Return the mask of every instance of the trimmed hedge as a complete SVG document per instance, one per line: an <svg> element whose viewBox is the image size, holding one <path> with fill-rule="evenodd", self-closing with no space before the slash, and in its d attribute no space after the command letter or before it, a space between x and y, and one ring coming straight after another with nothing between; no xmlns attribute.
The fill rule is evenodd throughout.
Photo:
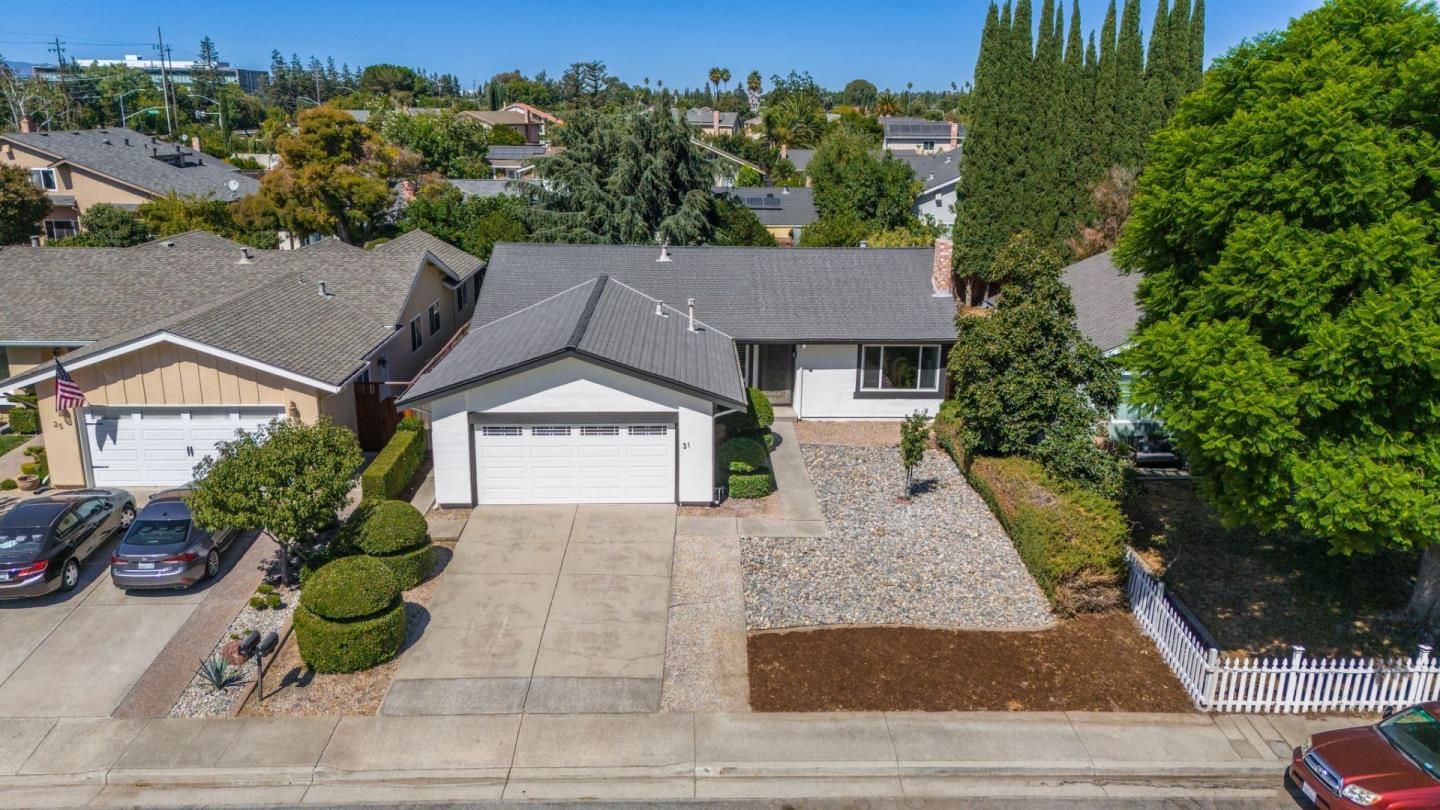
<svg viewBox="0 0 1440 810"><path fill-rule="evenodd" d="M727 473L751 474L768 468L769 457L765 447L759 442L753 439L744 437L736 437L723 442L718 451L718 459L721 470Z"/></svg>
<svg viewBox="0 0 1440 810"><path fill-rule="evenodd" d="M1128 528L1118 504L1093 492L1059 484L1049 477L1038 462L1016 457L977 457L964 471L966 478L987 503L1009 535L1023 563L1057 611L1067 615L1113 605L1118 597L1118 585L1123 563Z"/></svg>
<svg viewBox="0 0 1440 810"><path fill-rule="evenodd" d="M434 564L433 548L428 532L428 525L420 511L406 501L387 500L376 503L368 512L358 533L356 541L359 550L385 565L392 571L402 591L413 588L429 576Z"/></svg>
<svg viewBox="0 0 1440 810"><path fill-rule="evenodd" d="M960 414L959 403L953 400L946 400L941 405L932 423L932 428L937 444L948 452L962 469L967 463L967 445L963 432L963 424Z"/></svg>
<svg viewBox="0 0 1440 810"><path fill-rule="evenodd" d="M747 474L734 473L728 477L728 490L730 497L746 499L760 498L769 495L773 490L773 483L769 472L764 470L755 473Z"/></svg>
<svg viewBox="0 0 1440 810"><path fill-rule="evenodd" d="M16 407L9 412L9 425L14 433L27 435L33 435L39 431L38 410L24 407Z"/></svg>
<svg viewBox="0 0 1440 810"><path fill-rule="evenodd" d="M401 494L410 483L424 458L426 443L425 431L398 430L361 475L362 499L391 499Z"/></svg>
<svg viewBox="0 0 1440 810"><path fill-rule="evenodd" d="M428 543L428 526L421 512L408 502L396 500L386 500L376 503L369 511L360 527L356 540L357 546L363 553L373 556L379 556L416 549Z"/></svg>
<svg viewBox="0 0 1440 810"><path fill-rule="evenodd" d="M342 673L363 670L385 662L397 654L405 639L406 625L403 603L397 598L392 607L372 617L340 622L329 620L316 615L302 604L294 612L292 620L301 658L311 669L321 673Z"/></svg>
<svg viewBox="0 0 1440 810"><path fill-rule="evenodd" d="M425 432L425 426L423 420L418 416L412 413L400 419L396 427L396 431L421 432Z"/></svg>
<svg viewBox="0 0 1440 810"><path fill-rule="evenodd" d="M760 433L766 431L773 425L774 419L773 407L765 393L756 388L747 388L747 411L728 414L719 419L727 435L734 436Z"/></svg>
<svg viewBox="0 0 1440 810"><path fill-rule="evenodd" d="M321 618L341 621L373 616L388 608L399 599L399 586L389 568L379 561L367 556L359 555L344 557L330 562L315 571L301 591L300 604Z"/></svg>

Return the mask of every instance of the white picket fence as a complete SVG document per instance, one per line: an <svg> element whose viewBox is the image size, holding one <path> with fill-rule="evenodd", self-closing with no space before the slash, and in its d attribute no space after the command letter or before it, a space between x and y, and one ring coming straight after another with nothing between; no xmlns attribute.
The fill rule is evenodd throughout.
<svg viewBox="0 0 1440 810"><path fill-rule="evenodd" d="M1222 656L1219 650L1202 642L1165 592L1164 584L1149 572L1133 551L1127 551L1129 570L1127 593L1135 619L1200 709L1219 712L1292 713L1335 711L1377 711L1387 706L1398 706L1440 699L1440 666L1428 645L1419 645L1416 656L1408 659L1324 658L1306 657L1304 647L1294 646L1290 657L1252 659Z"/></svg>

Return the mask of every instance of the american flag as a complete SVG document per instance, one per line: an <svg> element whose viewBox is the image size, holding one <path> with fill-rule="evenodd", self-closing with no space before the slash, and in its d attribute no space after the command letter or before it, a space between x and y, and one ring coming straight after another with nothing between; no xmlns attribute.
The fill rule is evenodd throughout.
<svg viewBox="0 0 1440 810"><path fill-rule="evenodd" d="M56 387L57 409L63 411L84 405L86 401L85 393L74 381L57 358L56 362Z"/></svg>

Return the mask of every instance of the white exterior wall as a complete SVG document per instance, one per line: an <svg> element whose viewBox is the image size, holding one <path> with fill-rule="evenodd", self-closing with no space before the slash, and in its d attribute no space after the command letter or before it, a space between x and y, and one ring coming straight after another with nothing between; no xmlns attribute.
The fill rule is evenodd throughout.
<svg viewBox="0 0 1440 810"><path fill-rule="evenodd" d="M923 193L917 197L914 212L922 220L927 216L934 218L937 223L946 226L953 226L955 219L955 204L957 200L958 182L935 192ZM935 203L939 200L939 206Z"/></svg>
<svg viewBox="0 0 1440 810"><path fill-rule="evenodd" d="M709 504L714 496L714 446L712 404L707 400L575 358L566 358L437 399L430 404L437 503L449 505L473 504L470 413L576 413L593 414L639 412L677 413L678 498L681 502Z"/></svg>
<svg viewBox="0 0 1440 810"><path fill-rule="evenodd" d="M933 398L855 398L859 352L858 344L801 344L796 349L796 378L793 399L797 416L802 419L902 419L917 410L926 410L933 417L943 400L938 391Z"/></svg>

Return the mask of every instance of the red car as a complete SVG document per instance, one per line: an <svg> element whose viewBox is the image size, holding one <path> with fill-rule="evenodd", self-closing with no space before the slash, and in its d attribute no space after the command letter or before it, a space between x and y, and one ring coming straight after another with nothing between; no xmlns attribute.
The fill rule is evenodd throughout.
<svg viewBox="0 0 1440 810"><path fill-rule="evenodd" d="M1327 810L1361 808L1376 810L1415 810L1440 807L1440 719L1440 702L1411 707L1389 715L1378 724L1314 734L1305 746L1295 749L1286 777L1287 784L1301 791L1315 806Z"/></svg>

